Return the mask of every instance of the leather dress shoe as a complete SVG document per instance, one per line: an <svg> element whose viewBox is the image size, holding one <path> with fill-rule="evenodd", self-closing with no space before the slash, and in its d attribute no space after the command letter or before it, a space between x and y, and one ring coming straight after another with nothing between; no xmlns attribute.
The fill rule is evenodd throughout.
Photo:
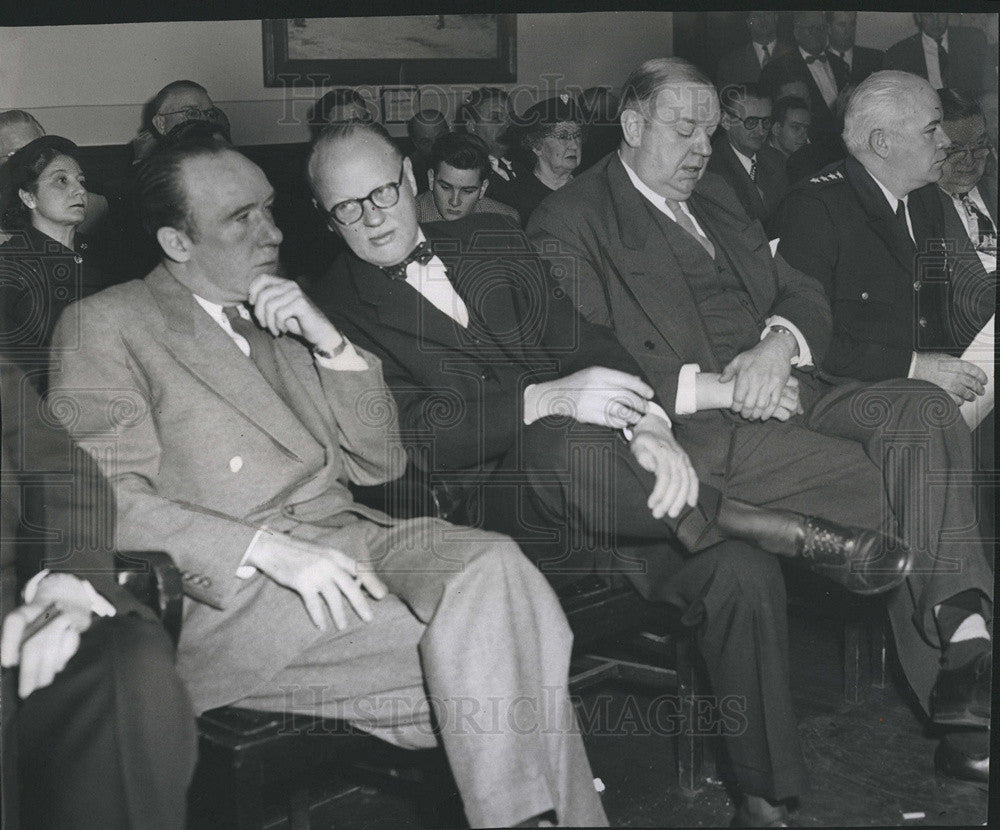
<svg viewBox="0 0 1000 830"><path fill-rule="evenodd" d="M730 827L741 828L789 827L793 826L789 819L787 809L782 805L775 806L767 805L772 808L765 812L759 812L751 808L746 799L739 807L730 823Z"/></svg>
<svg viewBox="0 0 1000 830"><path fill-rule="evenodd" d="M989 784L989 755L981 759L968 756L959 750L946 740L942 740L935 751L934 764L937 772L948 777L985 784Z"/></svg>
<svg viewBox="0 0 1000 830"><path fill-rule="evenodd" d="M931 719L937 725L949 727L988 727L990 715L990 687L992 668L992 649L987 645L979 656L957 668L940 670L930 696Z"/></svg>
<svg viewBox="0 0 1000 830"><path fill-rule="evenodd" d="M855 593L868 595L884 593L898 587L911 572L914 557L905 543L874 531L846 526L814 516L803 516L798 526L797 555L805 564Z"/></svg>

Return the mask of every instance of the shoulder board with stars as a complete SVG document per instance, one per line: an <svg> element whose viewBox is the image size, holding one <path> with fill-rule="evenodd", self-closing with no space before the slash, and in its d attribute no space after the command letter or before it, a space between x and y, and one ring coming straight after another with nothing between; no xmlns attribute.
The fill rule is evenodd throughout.
<svg viewBox="0 0 1000 830"><path fill-rule="evenodd" d="M845 180L843 170L839 169L833 172L811 178L809 181L814 184L826 184Z"/></svg>

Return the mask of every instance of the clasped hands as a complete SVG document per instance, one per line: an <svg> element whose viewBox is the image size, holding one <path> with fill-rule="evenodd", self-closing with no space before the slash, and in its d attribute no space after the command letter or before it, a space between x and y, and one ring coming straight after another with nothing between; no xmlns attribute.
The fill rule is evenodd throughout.
<svg viewBox="0 0 1000 830"><path fill-rule="evenodd" d="M706 376L704 380L716 399L707 403L701 395L698 408L728 408L749 420L765 421L772 418L785 422L794 415L803 413L799 398L799 382L791 373L791 361L799 349L795 340L790 334L771 331L756 345L732 359L717 378L717 388L711 390L712 376Z"/></svg>

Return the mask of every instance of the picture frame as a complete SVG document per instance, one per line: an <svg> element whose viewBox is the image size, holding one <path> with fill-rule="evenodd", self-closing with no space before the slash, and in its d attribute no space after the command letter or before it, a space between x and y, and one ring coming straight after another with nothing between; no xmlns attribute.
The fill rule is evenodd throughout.
<svg viewBox="0 0 1000 830"><path fill-rule="evenodd" d="M516 14L479 15L419 15L384 17L262 19L264 87L385 85L410 86L419 84L490 83L500 84L517 82Z"/></svg>

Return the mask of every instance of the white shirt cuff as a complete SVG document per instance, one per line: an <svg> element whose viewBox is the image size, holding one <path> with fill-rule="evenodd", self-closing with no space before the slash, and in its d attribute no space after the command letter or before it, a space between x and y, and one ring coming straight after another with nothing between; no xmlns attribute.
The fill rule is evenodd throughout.
<svg viewBox="0 0 1000 830"><path fill-rule="evenodd" d="M799 349L799 354L791 358L791 366L805 367L813 365L813 359L808 343L799 329L793 322L779 315L773 315L765 320L766 327L761 334L761 341L768 334L772 327L781 325L789 329L795 338Z"/></svg>
<svg viewBox="0 0 1000 830"><path fill-rule="evenodd" d="M343 351L332 358L326 358L314 353L314 359L317 365L328 370L339 371L363 371L369 368L368 364L362 356L358 353L350 342L345 339L346 347Z"/></svg>
<svg viewBox="0 0 1000 830"><path fill-rule="evenodd" d="M675 412L679 415L690 415L697 413L697 403L696 392L697 386L696 377L701 371L699 364L686 364L681 367L678 377L678 383L675 404Z"/></svg>
<svg viewBox="0 0 1000 830"><path fill-rule="evenodd" d="M237 578L244 580L251 578L257 571L256 567L245 563L249 557L260 536L268 529L262 526L256 533L249 544L236 570L236 574ZM321 359L317 357L317 362Z"/></svg>
<svg viewBox="0 0 1000 830"><path fill-rule="evenodd" d="M917 353L913 352L910 363L908 371L906 376L908 379L912 379L914 375L916 365L916 361Z"/></svg>
<svg viewBox="0 0 1000 830"><path fill-rule="evenodd" d="M113 616L117 613L115 607L93 587L91 583L85 579L76 577L81 583L87 595L91 610L96 616L107 617ZM24 603L29 604L33 602L41 582L52 572L48 569L43 569L30 579L25 586L22 593Z"/></svg>
<svg viewBox="0 0 1000 830"><path fill-rule="evenodd" d="M527 404L529 390L538 384L530 384L525 387L522 398L523 420L524 425L530 425L538 419L538 413L536 408L529 412Z"/></svg>

